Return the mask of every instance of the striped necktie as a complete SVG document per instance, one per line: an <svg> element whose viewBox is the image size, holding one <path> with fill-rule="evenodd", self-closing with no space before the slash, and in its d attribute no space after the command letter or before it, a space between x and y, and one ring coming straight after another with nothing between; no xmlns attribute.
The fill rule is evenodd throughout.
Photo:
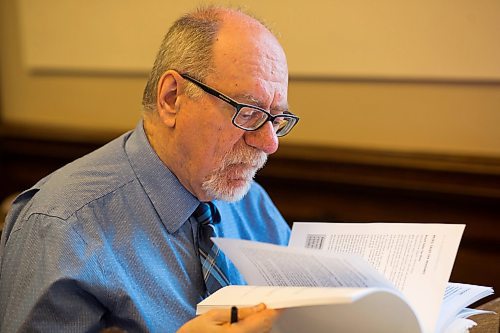
<svg viewBox="0 0 500 333"><path fill-rule="evenodd" d="M194 218L198 221L198 242L199 253L203 276L206 287L206 296L208 296L220 288L230 284L225 272L227 270L227 266L224 255L212 241L209 237L217 237L217 233L214 224L220 223L220 215L212 202L206 203L202 202L198 207L193 214Z"/></svg>

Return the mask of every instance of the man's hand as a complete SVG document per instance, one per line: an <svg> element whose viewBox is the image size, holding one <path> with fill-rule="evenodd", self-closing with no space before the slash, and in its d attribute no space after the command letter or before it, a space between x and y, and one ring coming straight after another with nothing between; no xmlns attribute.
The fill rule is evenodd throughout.
<svg viewBox="0 0 500 333"><path fill-rule="evenodd" d="M231 309L217 310L211 310L204 314L193 319L182 326L177 333L257 333L270 332L272 326L278 315L278 311L266 308L265 304L260 304L256 306L238 309L238 322L230 324Z"/></svg>

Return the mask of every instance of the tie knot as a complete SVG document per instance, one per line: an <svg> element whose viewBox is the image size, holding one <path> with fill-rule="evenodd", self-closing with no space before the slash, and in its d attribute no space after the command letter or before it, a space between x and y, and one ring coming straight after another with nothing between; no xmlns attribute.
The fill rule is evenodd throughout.
<svg viewBox="0 0 500 333"><path fill-rule="evenodd" d="M193 216L198 222L199 223L203 225L206 225L211 223L216 224L220 222L220 215L217 209L213 203L211 202L201 202L199 206L198 206L193 214Z"/></svg>

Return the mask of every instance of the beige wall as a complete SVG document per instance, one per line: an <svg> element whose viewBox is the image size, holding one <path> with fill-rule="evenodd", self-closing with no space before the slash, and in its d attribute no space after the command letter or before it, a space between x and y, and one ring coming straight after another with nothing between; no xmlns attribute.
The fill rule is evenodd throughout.
<svg viewBox="0 0 500 333"><path fill-rule="evenodd" d="M439 152L454 154L500 156L500 43L496 42L500 28L500 2L491 0L469 1L407 1L386 0L373 7L373 1L359 0L353 2L317 1L310 8L298 1L289 1L285 9L259 0L246 7L268 20L281 35L283 43L289 55L291 77L289 99L293 111L301 116L299 126L284 142L410 151ZM127 10L115 11L118 26L112 24L104 31L119 40L124 32L130 36L121 53L136 52L131 58L115 56L116 64L110 64L118 47L112 48L102 40L96 45L92 45L92 31L75 23L59 27L65 34L43 32L41 23L48 20L57 32L57 18L76 14L64 11L70 1L4 0L1 4L1 109L3 122L38 126L123 131L133 126L140 115L140 101L148 67L159 41L158 24L143 25L145 39L138 37L140 28L119 30L120 24L145 20L139 2ZM85 45L85 50L95 50L82 58L69 57L70 50L58 49L58 45ZM171 11L155 11L153 17L175 15L183 10L176 8ZM109 8L103 8L104 12L114 12ZM148 29L156 29L154 33L147 33ZM99 51L109 55L100 57ZM107 46L99 49L99 43Z"/></svg>

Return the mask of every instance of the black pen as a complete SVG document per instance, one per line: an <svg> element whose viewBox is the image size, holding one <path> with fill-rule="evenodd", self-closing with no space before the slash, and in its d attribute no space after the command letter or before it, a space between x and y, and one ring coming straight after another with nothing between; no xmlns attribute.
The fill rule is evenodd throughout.
<svg viewBox="0 0 500 333"><path fill-rule="evenodd" d="M231 313L230 322L231 324L239 322L238 321L238 308L236 306L232 306L231 309Z"/></svg>

